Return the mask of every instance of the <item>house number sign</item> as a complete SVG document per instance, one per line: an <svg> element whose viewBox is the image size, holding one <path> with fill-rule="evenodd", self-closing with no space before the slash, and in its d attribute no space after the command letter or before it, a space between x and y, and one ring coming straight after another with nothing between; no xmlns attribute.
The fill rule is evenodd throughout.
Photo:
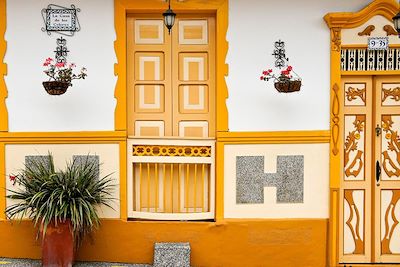
<svg viewBox="0 0 400 267"><path fill-rule="evenodd" d="M389 45L389 38L387 37L371 37L369 38L368 39L368 50L387 50Z"/></svg>
<svg viewBox="0 0 400 267"><path fill-rule="evenodd" d="M42 29L42 31L46 31L50 36L52 31L67 36L73 36L75 32L80 30L80 26L77 14L81 10L73 5L69 8L57 5L50 4L46 8L42 9L42 15L45 25Z"/></svg>

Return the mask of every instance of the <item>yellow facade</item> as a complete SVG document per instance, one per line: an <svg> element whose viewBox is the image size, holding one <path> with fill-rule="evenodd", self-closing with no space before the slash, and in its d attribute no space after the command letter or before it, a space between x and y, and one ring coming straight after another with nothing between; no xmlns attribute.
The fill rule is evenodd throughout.
<svg viewBox="0 0 400 267"><path fill-rule="evenodd" d="M104 219L100 230L95 233L92 241L87 240L78 254L78 260L147 263L152 263L154 242L190 242L192 250L192 265L200 266L341 266L340 260L339 225L341 216L342 162L344 115L342 76L360 75L360 72L340 71L341 59L341 49L352 45L342 45L341 30L358 27L374 16L379 15L391 20L399 7L393 0L376 0L360 12L352 13L329 13L324 18L330 30L331 38L330 62L331 66L330 81L330 130L263 132L230 132L228 126L228 111L226 103L228 96L228 90L225 79L228 74L228 66L225 61L228 50L226 35L228 30L229 0L199 1L176 1L173 7L176 12L187 14L195 13L212 15L215 20L215 132L215 216L212 222L135 221L128 219L128 199L129 195L128 180L129 150L128 146L129 128L127 81L129 81L127 55L127 18L132 14L161 13L165 8L165 2L155 0L114 0L114 13L116 37L114 45L118 63L114 65L114 73L117 78L114 96L116 100L114 131L64 132L8 132L8 114L6 106L7 90L4 78L7 73L7 65L0 63L0 174L6 173L6 146L13 144L30 145L53 144L117 144L119 148L119 218ZM225 218L224 202L225 182L225 145L242 145L325 144L330 144L329 153L329 196L330 202L329 219L305 218L259 219L250 218L236 219ZM6 208L5 193L6 184L5 179L0 179L0 234L6 242L0 243L0 256L23 258L40 258L40 243L34 240L35 232L30 222L24 221L20 224L11 224L6 220L4 212ZM6 0L0 0L0 62L5 57L6 43L3 37L6 30ZM366 71L361 75L399 75L400 71Z"/></svg>

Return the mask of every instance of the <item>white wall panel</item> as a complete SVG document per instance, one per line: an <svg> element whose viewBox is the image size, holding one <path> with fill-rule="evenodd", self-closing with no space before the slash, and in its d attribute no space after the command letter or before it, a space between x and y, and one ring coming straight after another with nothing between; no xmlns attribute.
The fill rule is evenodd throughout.
<svg viewBox="0 0 400 267"><path fill-rule="evenodd" d="M304 0L298 1L230 0L228 37L229 49L227 60L229 67L229 76L227 80L229 91L228 107L229 115L229 127L231 131L260 131L329 129L330 63L330 32L322 17L327 13L341 11L353 12L358 11L372 1L368 0ZM275 41L280 39L285 41L287 54L294 69L303 79L303 85L300 92L289 94L278 93L274 87L273 82L260 81L261 72L274 66L274 59L272 55Z"/></svg>
<svg viewBox="0 0 400 267"><path fill-rule="evenodd" d="M6 102L9 114L9 129L14 132L21 131L73 131L114 130L114 112L116 102L114 98L115 83L114 66L116 59L114 48L115 33L114 26L114 11L113 0L88 0L84 1L70 0L59 0L51 2L42 0L7 0L7 29L5 37L7 42L5 61L8 65L8 74L5 78L9 95ZM82 28L74 37L66 37L69 51L68 61L76 63L78 67L85 66L88 70L88 79L75 81L65 94L60 96L49 96L42 87L42 81L46 81L47 77L43 72L44 68L42 65L45 58L54 56L54 51L56 47L56 38L61 36L53 33L50 37L40 29L45 25L40 11L50 3L69 7L72 3L82 10L77 14Z"/></svg>

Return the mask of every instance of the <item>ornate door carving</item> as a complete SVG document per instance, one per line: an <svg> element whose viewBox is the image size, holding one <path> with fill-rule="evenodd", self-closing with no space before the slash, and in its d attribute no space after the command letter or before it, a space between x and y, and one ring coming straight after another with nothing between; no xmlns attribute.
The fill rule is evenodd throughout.
<svg viewBox="0 0 400 267"><path fill-rule="evenodd" d="M344 126L341 133L343 140L341 182L339 242L340 262L347 263L400 263L400 118L400 77L392 76L353 76L351 77L342 77L343 98L343 116Z"/></svg>

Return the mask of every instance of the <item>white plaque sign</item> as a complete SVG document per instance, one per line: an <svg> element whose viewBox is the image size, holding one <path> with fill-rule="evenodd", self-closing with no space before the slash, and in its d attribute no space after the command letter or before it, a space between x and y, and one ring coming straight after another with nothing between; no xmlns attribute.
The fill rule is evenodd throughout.
<svg viewBox="0 0 400 267"><path fill-rule="evenodd" d="M74 9L47 9L46 12L46 18L47 16L46 25L46 30L49 31L75 31L76 29L76 10Z"/></svg>
<svg viewBox="0 0 400 267"><path fill-rule="evenodd" d="M387 50L389 46L389 38L387 37L371 37L369 38L368 39L368 50Z"/></svg>
<svg viewBox="0 0 400 267"><path fill-rule="evenodd" d="M57 5L51 4L46 7L48 8L43 8L41 12L45 25L42 29L43 32L47 32L49 36L53 32L68 36L73 36L75 32L79 31L81 29L77 14L81 10L73 5L69 7L65 7Z"/></svg>

